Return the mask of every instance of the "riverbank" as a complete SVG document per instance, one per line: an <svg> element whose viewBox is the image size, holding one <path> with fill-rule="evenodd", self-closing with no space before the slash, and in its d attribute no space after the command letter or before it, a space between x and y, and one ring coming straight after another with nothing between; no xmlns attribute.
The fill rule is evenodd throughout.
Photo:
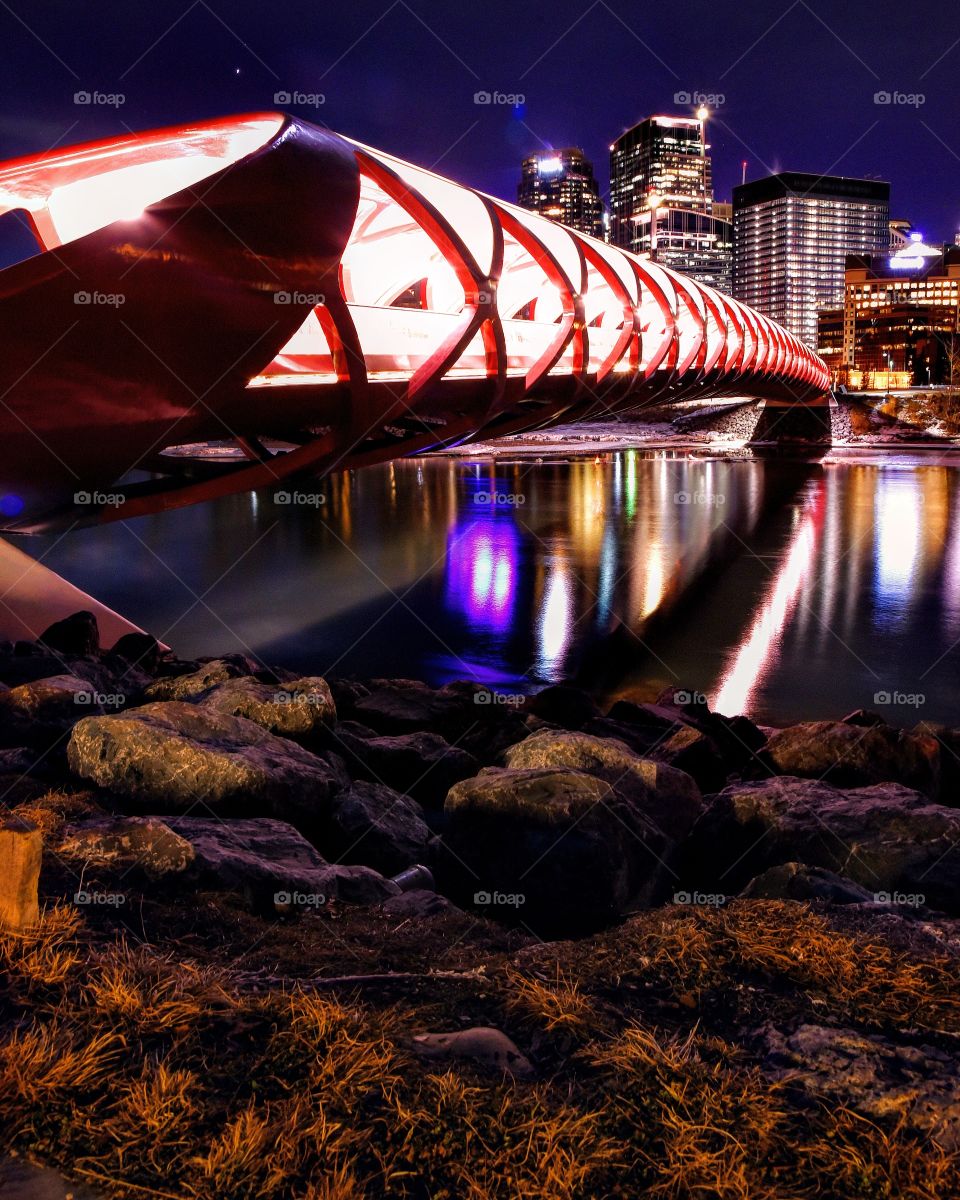
<svg viewBox="0 0 960 1200"><path fill-rule="evenodd" d="M0 899L9 925L0 936L0 1118L9 1150L55 1166L106 1196L528 1196L943 1197L960 1188L960 1016L955 999L960 978L960 730L925 723L907 732L866 711L775 729L709 712L701 696L675 688L648 705L621 701L604 714L587 692L562 684L526 698L465 682L435 689L414 681L304 678L235 656L183 662L138 633L103 651L95 620L79 613L34 642L0 648L0 782L9 815L0 831Z"/></svg>

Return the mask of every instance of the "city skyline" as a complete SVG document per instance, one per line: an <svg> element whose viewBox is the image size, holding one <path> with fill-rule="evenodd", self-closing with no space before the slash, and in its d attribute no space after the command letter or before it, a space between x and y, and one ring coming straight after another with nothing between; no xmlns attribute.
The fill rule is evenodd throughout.
<svg viewBox="0 0 960 1200"><path fill-rule="evenodd" d="M287 4L285 21L244 0L221 12L215 0L184 0L183 8L118 13L104 1L65 13L44 2L22 12L6 5L0 19L13 65L0 86L6 116L0 124L0 155L36 153L56 145L217 114L282 107L373 145L389 145L400 155L499 196L512 197L517 160L537 150L577 144L596 165L602 192L607 193L606 149L623 131L653 112L690 112L702 96L711 108L710 132L717 197L728 198L746 160L748 180L781 170L888 179L892 185L894 214L909 217L930 241L951 240L960 225L960 140L953 133L960 110L949 69L960 21L928 0L911 11L910 56L887 30L903 22L902 9L886 0L825 13L803 0L786 7L758 2L727 11L700 2L687 6L681 30L670 12L622 10L601 0L589 7L558 0L547 19L494 0L480 19L469 11L417 3L359 4L347 12L323 12L299 0ZM422 65L413 78L407 68L411 60Z"/></svg>

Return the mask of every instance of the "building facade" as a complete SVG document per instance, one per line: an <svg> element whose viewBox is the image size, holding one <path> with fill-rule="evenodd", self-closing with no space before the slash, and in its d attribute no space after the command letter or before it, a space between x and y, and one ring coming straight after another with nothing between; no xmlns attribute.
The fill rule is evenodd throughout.
<svg viewBox="0 0 960 1200"><path fill-rule="evenodd" d="M889 204L890 186L884 182L791 172L777 174L735 187L733 202L733 296L782 324L812 348L818 345L818 312L843 305L846 256L853 254L874 254L886 251L890 238Z"/></svg>
<svg viewBox="0 0 960 1200"><path fill-rule="evenodd" d="M583 233L599 238L604 238L604 208L592 164L580 149L571 147L527 156L522 163L517 198L520 205Z"/></svg>
<svg viewBox="0 0 960 1200"><path fill-rule="evenodd" d="M843 307L823 310L819 318L820 353L830 368L835 384L872 389L886 386L884 378L905 387L956 383L960 378L960 247L951 244L937 249L925 245L915 233L905 247L891 254L849 256L846 263Z"/></svg>
<svg viewBox="0 0 960 1200"><path fill-rule="evenodd" d="M638 254L646 255L699 281L726 291L730 289L732 261L732 230L729 218L723 220L714 210L711 163L705 138L705 122L699 118L655 114L624 133L611 145L610 242Z"/></svg>

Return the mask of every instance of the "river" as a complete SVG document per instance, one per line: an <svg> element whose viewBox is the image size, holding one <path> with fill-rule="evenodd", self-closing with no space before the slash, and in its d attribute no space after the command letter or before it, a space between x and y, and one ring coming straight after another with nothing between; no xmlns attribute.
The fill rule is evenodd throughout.
<svg viewBox="0 0 960 1200"><path fill-rule="evenodd" d="M716 708L774 722L835 715L866 706L905 726L921 719L958 722L960 615L960 459L896 453L808 462L627 450L597 457L512 462L441 457L401 461L307 485L289 485L149 518L20 542L25 550L187 656L242 650L267 663L319 674L481 680L510 695L573 677L605 697L650 698L666 687L704 692Z"/></svg>

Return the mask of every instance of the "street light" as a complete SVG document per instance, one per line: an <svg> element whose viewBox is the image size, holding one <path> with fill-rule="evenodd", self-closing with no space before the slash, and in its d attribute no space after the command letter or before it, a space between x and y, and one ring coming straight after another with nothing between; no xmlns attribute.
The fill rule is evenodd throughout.
<svg viewBox="0 0 960 1200"><path fill-rule="evenodd" d="M650 212L650 255L651 261L656 261L657 241L657 210L663 205L663 198L656 193L650 193L647 197L647 206Z"/></svg>

